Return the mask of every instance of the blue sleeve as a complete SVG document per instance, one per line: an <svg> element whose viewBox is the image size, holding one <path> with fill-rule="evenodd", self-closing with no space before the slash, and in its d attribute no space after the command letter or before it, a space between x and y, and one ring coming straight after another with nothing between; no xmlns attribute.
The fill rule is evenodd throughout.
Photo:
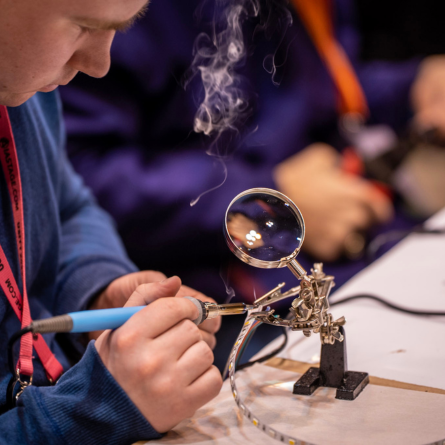
<svg viewBox="0 0 445 445"><path fill-rule="evenodd" d="M54 387L28 387L19 399L17 407L0 416L0 444L14 444L18 445L35 443L56 444L76 444L91 445L100 443L115 444L131 444L139 440L149 440L161 437L146 420L104 366L92 342L81 361L63 375Z"/></svg>
<svg viewBox="0 0 445 445"><path fill-rule="evenodd" d="M123 275L133 272L137 269L128 258L114 227L114 223L108 214L98 207L90 191L86 188L81 179L74 171L63 153L61 157L61 165L63 181L60 191L60 197L61 239L59 253L59 268L57 279L56 313L65 313L85 309L91 298L115 279Z"/></svg>
<svg viewBox="0 0 445 445"><path fill-rule="evenodd" d="M53 300L53 314L61 314L85 310L95 296L113 281L122 276L136 271L137 269L128 257L115 228L114 222L108 214L98 206L92 194L83 181L74 171L66 155L64 126L61 121L59 130L60 148L56 162L58 183L57 192L57 199L59 204L60 232L58 267L56 282L56 294ZM85 351L85 342L82 334L66 335L66 339L80 355ZM59 101L59 116L61 116L61 110Z"/></svg>
<svg viewBox="0 0 445 445"><path fill-rule="evenodd" d="M67 158L65 150L65 134L61 123L60 137L62 147L57 162L59 183L57 199L59 203L61 234L59 252L59 268L57 276L56 299L56 308L55 313L65 313L85 309L92 297L104 288L115 279L121 276L137 270L133 263L129 260L110 216L97 205L93 196L80 177L76 174Z"/></svg>

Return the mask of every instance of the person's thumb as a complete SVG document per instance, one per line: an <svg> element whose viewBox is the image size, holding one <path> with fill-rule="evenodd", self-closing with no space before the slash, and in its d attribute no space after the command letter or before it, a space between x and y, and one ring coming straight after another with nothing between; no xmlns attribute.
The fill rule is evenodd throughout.
<svg viewBox="0 0 445 445"><path fill-rule="evenodd" d="M158 282L166 279L167 277L162 273L157 271L147 270L137 272L128 274L124 277L125 281L125 287L129 290L128 294L132 293L138 286L145 283Z"/></svg>
<svg viewBox="0 0 445 445"><path fill-rule="evenodd" d="M146 305L158 299L168 297L174 297L178 292L181 286L181 281L179 277L174 276L162 281L150 283L144 283L139 285L132 294L124 307L135 306L141 306Z"/></svg>

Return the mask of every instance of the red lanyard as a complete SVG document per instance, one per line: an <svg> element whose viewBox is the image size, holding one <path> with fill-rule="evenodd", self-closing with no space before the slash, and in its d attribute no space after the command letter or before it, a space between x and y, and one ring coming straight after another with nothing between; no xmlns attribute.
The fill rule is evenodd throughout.
<svg viewBox="0 0 445 445"><path fill-rule="evenodd" d="M27 294L26 281L25 242L25 232L22 187L17 152L8 113L6 106L0 105L0 159L6 180L12 206L15 231L23 288L23 299L4 251L0 244L0 284L13 309L21 323L22 329L32 322ZM35 335L28 333L21 337L19 360L17 364L18 373L31 377L33 373L32 352L34 347L43 365L50 382L55 382L63 372L63 368L52 353L41 335Z"/></svg>

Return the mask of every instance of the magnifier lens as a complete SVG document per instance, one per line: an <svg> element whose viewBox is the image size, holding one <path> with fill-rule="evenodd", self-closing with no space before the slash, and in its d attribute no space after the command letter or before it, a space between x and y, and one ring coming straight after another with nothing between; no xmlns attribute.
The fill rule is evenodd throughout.
<svg viewBox="0 0 445 445"><path fill-rule="evenodd" d="M253 189L240 194L233 200L226 213L226 238L230 248L237 256L247 263L260 267L268 268L283 267L282 260L297 253L300 249L304 238L304 222L300 212L293 202L280 193L269 189Z"/></svg>

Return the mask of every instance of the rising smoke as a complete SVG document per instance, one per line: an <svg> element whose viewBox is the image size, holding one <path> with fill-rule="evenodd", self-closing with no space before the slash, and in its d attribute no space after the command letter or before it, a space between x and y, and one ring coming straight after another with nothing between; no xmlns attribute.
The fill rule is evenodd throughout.
<svg viewBox="0 0 445 445"><path fill-rule="evenodd" d="M194 130L208 135L221 133L226 130L236 130L235 124L239 115L245 114L248 108L248 102L245 98L245 94L240 87L240 76L236 73L235 69L243 60L246 54L242 26L245 19L250 16L256 17L258 13L258 4L253 0L229 3L221 13L220 20L215 25L215 29L222 28L210 38L207 34L200 34L195 43L195 60L196 68L200 72L205 94L204 99L197 111L194 123Z"/></svg>
<svg viewBox="0 0 445 445"><path fill-rule="evenodd" d="M278 45L280 45L287 28L292 22L292 17L286 6L288 0L215 0L215 9L212 30L212 34L202 33L197 37L194 47L194 59L185 83L186 87L192 78L199 74L201 78L204 92L203 97L195 116L194 127L195 132L200 132L213 137L216 142L224 132L238 132L252 111L248 93L242 86L244 77L236 71L243 65L256 35L263 31L269 40L274 34L279 34ZM275 52L265 58L263 66L271 75L273 83L277 83L275 79L276 68L275 59ZM243 24L249 20L255 22L255 28L251 36L245 36L243 30ZM212 151L213 144L208 154L221 156L220 150Z"/></svg>
<svg viewBox="0 0 445 445"><path fill-rule="evenodd" d="M211 137L213 141L210 145L207 154L214 157L222 166L224 178L220 184L202 193L189 204L193 207L202 196L222 186L227 178L227 167L224 159L234 150L233 135L238 135L253 111L249 92L243 87L245 84L243 76L237 71L253 49L253 43L256 36L263 32L268 41L275 37L277 43L274 51L263 59L263 67L271 76L271 81L277 86L279 82L276 77L277 67L275 55L284 38L286 30L292 23L292 16L286 6L288 0L214 0L215 6L211 33L202 33L197 37L194 47L194 59L189 71L184 80L185 88L199 74L201 79L203 88L203 96L195 116L194 131ZM226 288L228 303L235 295L234 289L228 285L228 280L220 274ZM255 22L251 35L245 36L243 25L250 21ZM224 140L224 147L220 138L224 135L229 135Z"/></svg>

